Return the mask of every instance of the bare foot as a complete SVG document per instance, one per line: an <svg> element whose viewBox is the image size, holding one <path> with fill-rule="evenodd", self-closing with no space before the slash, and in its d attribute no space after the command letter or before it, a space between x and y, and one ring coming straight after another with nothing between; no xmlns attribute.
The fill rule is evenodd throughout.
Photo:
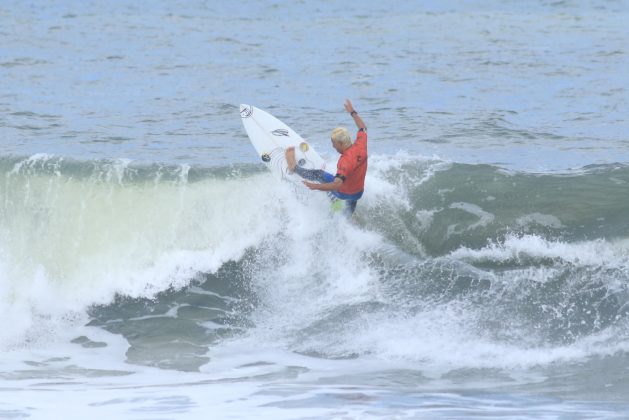
<svg viewBox="0 0 629 420"><path fill-rule="evenodd" d="M289 172L294 172L296 165L295 152L295 148L291 146L291 147L286 148L285 152L285 156L287 163Z"/></svg>

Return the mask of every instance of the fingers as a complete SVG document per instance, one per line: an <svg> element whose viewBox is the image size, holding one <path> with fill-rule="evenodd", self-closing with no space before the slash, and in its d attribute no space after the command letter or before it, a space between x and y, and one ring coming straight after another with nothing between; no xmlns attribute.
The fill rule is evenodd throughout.
<svg viewBox="0 0 629 420"><path fill-rule="evenodd" d="M346 99L344 105L347 112L351 112L353 110L353 106L351 101L348 99Z"/></svg>

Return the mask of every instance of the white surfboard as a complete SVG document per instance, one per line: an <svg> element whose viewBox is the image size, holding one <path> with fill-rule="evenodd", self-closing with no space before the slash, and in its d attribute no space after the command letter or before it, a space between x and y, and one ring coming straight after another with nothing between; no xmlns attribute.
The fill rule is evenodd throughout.
<svg viewBox="0 0 629 420"><path fill-rule="evenodd" d="M285 148L295 146L295 155L298 165L306 169L325 169L325 162L309 143L288 126L268 113L253 106L240 104L240 113L244 127L252 144L256 150L260 158L277 178L303 185L299 176L289 173L285 157Z"/></svg>

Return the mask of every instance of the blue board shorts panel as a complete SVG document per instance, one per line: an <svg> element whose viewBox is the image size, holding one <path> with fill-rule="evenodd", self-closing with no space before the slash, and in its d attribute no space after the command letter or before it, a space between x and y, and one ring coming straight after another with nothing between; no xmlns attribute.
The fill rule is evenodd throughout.
<svg viewBox="0 0 629 420"><path fill-rule="evenodd" d="M339 192L331 192L338 198L344 200L352 201L356 201L360 199L363 195L363 191L361 191L361 192L353 194L347 194Z"/></svg>

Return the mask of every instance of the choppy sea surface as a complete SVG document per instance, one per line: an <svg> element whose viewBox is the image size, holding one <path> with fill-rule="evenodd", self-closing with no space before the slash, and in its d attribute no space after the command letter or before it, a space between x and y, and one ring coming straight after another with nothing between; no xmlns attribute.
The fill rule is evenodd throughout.
<svg viewBox="0 0 629 420"><path fill-rule="evenodd" d="M629 417L629 31L629 1L427 1L423 2L261 1L70 1L27 2L8 0L0 3L0 318L0 418L143 419L251 418L286 419L453 418L588 419ZM352 124L342 105L350 97L369 127L370 157L365 194L352 221L330 214L325 197L275 181L255 153L242 126L238 106L245 102L269 111L312 142L333 167L338 156L329 146L329 133L334 126Z"/></svg>

